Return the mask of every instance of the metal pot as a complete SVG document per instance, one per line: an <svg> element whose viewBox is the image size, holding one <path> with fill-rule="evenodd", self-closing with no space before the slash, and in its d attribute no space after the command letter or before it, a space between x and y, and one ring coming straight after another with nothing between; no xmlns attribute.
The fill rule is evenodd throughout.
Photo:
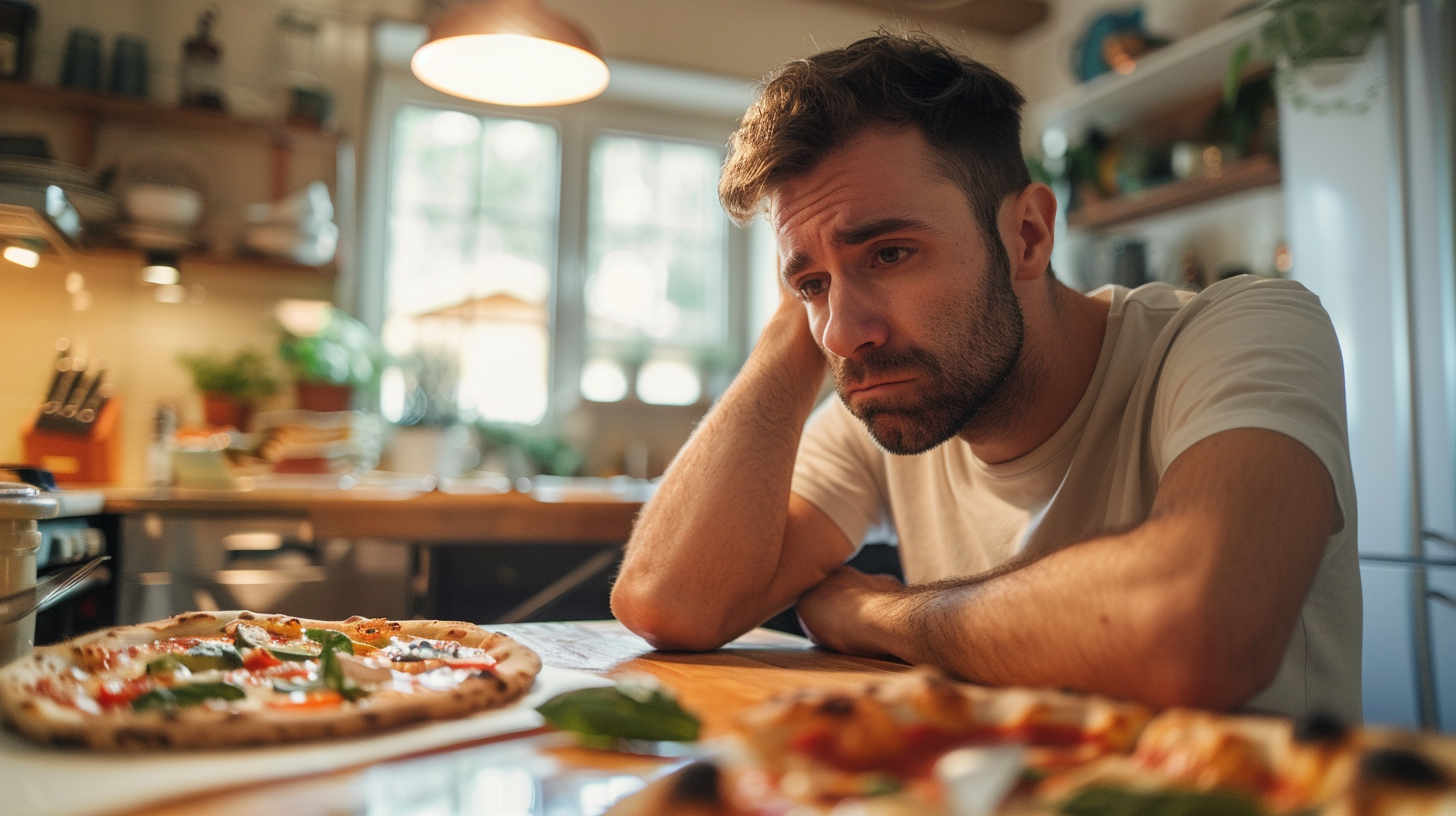
<svg viewBox="0 0 1456 816"><path fill-rule="evenodd" d="M59 511L59 502L41 496L41 491L31 485L0 481L0 598L34 586L36 582L36 551L42 541L36 520L55 517ZM33 612L9 625L0 625L0 665L28 655L34 647L35 617Z"/></svg>

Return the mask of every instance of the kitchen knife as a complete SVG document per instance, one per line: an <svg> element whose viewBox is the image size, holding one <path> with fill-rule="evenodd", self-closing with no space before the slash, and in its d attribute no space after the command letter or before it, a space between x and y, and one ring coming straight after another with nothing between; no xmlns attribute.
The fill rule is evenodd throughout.
<svg viewBox="0 0 1456 816"><path fill-rule="evenodd" d="M81 408L88 402L96 391L106 373L107 359L103 357L97 359L91 368L95 371L82 382L78 380L78 384L61 409L61 415L68 418L76 416Z"/></svg>
<svg viewBox="0 0 1456 816"><path fill-rule="evenodd" d="M66 394L68 379L70 375L72 359L62 352L54 364L55 371L47 397L42 409L46 413L55 413L59 408Z"/></svg>
<svg viewBox="0 0 1456 816"><path fill-rule="evenodd" d="M114 386L110 383L105 383L98 386L77 413L76 418L80 423L87 424L93 422L101 409L114 393Z"/></svg>
<svg viewBox="0 0 1456 816"><path fill-rule="evenodd" d="M52 400L47 402L43 408L43 413L50 414L58 414L76 386L86 367L86 359L79 357L73 357L70 362L69 369L61 374L57 389L59 396Z"/></svg>

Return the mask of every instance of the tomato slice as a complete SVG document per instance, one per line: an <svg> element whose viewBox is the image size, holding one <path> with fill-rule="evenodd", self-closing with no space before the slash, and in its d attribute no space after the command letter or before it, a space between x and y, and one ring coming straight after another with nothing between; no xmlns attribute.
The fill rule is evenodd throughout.
<svg viewBox="0 0 1456 816"><path fill-rule="evenodd" d="M482 671L493 671L497 668L498 661L491 657L488 656L479 658L445 659L445 665L453 669L460 669Z"/></svg>
<svg viewBox="0 0 1456 816"><path fill-rule="evenodd" d="M281 665L283 661L273 655L264 648L253 648L244 660L244 668L250 671L260 671Z"/></svg>
<svg viewBox="0 0 1456 816"><path fill-rule="evenodd" d="M150 681L144 677L127 680L110 680L103 682L96 695L96 701L103 708L112 708L129 705L132 701L150 689L151 685Z"/></svg>

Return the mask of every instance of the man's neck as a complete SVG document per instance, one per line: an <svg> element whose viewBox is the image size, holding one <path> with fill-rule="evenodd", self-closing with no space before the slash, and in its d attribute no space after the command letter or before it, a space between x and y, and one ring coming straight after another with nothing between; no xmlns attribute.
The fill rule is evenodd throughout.
<svg viewBox="0 0 1456 816"><path fill-rule="evenodd" d="M958 434L970 446L976 457L989 464L1008 462L1031 452L1057 432L1076 409L1090 383L1098 364L1110 305L1055 282L1040 292L1031 291L1021 297L1025 337L1020 358L998 397Z"/></svg>

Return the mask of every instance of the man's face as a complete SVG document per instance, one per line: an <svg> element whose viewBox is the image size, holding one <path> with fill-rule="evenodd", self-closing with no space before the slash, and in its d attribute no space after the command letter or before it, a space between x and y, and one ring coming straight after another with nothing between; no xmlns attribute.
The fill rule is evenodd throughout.
<svg viewBox="0 0 1456 816"><path fill-rule="evenodd" d="M1020 357L1023 338L1022 312L1011 284L1010 265L998 236L989 247L961 189L937 170L931 149L916 129L887 132L869 128L806 174L783 183L771 198L771 218L778 237L786 287L805 302L813 335L831 364L839 397L885 450L901 455L928 451L967 427L1002 388Z"/></svg>

